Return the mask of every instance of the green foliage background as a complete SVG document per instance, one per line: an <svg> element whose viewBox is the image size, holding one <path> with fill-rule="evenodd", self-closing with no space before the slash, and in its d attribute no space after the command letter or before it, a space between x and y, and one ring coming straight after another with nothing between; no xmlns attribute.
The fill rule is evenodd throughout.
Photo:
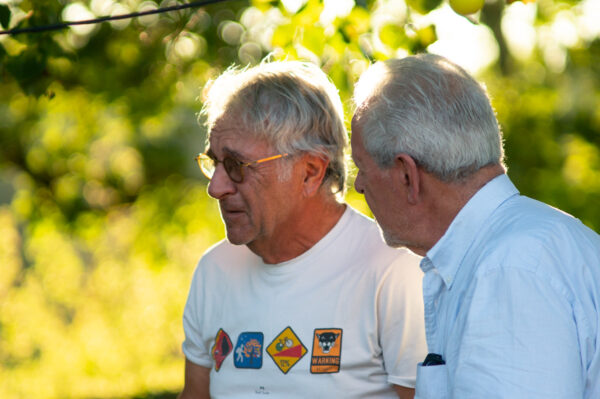
<svg viewBox="0 0 600 399"><path fill-rule="evenodd" d="M275 59L306 59L319 63L335 82L351 116L350 102L353 82L371 61L428 50L438 40L436 27L424 17L448 5L443 1L411 0L407 8L399 1L358 0L336 16L323 18L331 9L320 0L286 1L234 1L132 20L44 33L0 37L0 398L173 398L183 383L181 316L193 268L201 254L224 235L215 202L206 197L205 184L192 158L204 147L205 133L197 120L202 85L231 64L255 64L268 54ZM496 61L477 74L489 89L504 131L508 170L522 192L579 216L589 227L600 230L600 41L596 34L559 47L565 61L561 68L550 65L543 49L549 44L542 33L562 18L587 13L579 1L538 0L535 10L536 47L526 60L511 53L501 26L507 6L502 0L488 1L482 12L470 18L488 28L500 49ZM76 3L66 0L1 0L0 23L3 28L37 26L69 19L68 10L84 9L97 16L174 5L176 1L93 0ZM395 18L379 18L390 3L400 3L404 12ZM350 189L347 200L368 214L362 199ZM338 1L337 11L349 2Z"/></svg>

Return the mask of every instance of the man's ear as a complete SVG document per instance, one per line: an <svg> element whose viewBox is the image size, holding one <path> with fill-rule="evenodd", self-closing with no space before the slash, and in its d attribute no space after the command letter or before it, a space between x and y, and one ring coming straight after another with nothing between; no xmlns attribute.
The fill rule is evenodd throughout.
<svg viewBox="0 0 600 399"><path fill-rule="evenodd" d="M329 161L323 157L312 154L305 154L303 157L302 172L303 170L303 192L306 197L311 197L317 193L324 179L327 168L329 164Z"/></svg>
<svg viewBox="0 0 600 399"><path fill-rule="evenodd" d="M409 154L401 153L395 157L395 168L397 173L397 177L396 181L400 183L405 189L407 196L407 200L409 204L417 204L420 199L421 189L420 191L421 180L419 167L413 158Z"/></svg>

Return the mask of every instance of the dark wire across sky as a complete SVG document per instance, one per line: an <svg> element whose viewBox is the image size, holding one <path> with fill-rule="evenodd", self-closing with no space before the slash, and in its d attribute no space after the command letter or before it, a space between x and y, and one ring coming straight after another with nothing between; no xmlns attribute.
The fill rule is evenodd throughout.
<svg viewBox="0 0 600 399"><path fill-rule="evenodd" d="M211 4L224 2L229 0L205 0L201 1L187 3L166 7L143 11L120 15L100 17L93 19L78 21L67 21L60 23L34 27L18 28L0 31L0 35L13 35L27 33L35 33L65 29L70 26L80 25L95 24L109 21L127 19L154 14L158 14L192 8L196 8Z"/></svg>

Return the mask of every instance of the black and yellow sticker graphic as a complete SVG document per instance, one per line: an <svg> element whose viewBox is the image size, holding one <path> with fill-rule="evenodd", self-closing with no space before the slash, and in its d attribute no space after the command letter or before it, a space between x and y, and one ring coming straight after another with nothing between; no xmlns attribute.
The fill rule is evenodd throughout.
<svg viewBox="0 0 600 399"><path fill-rule="evenodd" d="M307 353L307 349L302 343L292 329L288 325L270 344L266 350L280 370L285 374Z"/></svg>
<svg viewBox="0 0 600 399"><path fill-rule="evenodd" d="M315 329L314 333L310 371L314 374L335 373L339 372L340 368L342 341L342 329L332 328L326 329Z"/></svg>

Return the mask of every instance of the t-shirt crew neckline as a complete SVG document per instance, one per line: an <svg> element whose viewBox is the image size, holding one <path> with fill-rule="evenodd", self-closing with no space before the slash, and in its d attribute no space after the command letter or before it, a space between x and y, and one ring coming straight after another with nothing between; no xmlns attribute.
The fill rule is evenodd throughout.
<svg viewBox="0 0 600 399"><path fill-rule="evenodd" d="M346 205L346 209L334 227L319 241L311 248L297 257L284 262L273 264L267 264L263 262L261 258L257 256L259 265L263 272L272 275L281 275L291 272L301 265L304 265L310 263L310 259L316 256L334 242L337 238L344 230L349 223L355 211L348 205Z"/></svg>

